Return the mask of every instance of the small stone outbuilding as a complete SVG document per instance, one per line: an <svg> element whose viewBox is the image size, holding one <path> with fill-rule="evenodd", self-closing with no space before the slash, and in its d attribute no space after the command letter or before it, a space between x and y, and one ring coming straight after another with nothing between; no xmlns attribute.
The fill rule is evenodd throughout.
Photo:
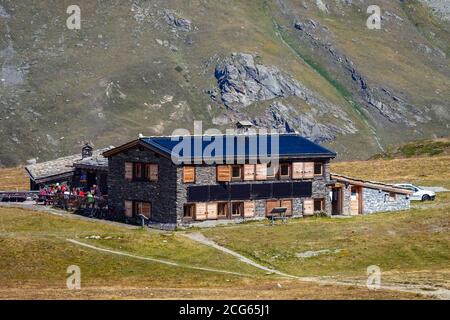
<svg viewBox="0 0 450 320"><path fill-rule="evenodd" d="M406 210L410 209L410 200L411 190L406 189L390 184L359 179L338 174L332 173L330 178L336 182L331 188L331 211L332 215L350 215L369 214L377 212L395 211Z"/></svg>

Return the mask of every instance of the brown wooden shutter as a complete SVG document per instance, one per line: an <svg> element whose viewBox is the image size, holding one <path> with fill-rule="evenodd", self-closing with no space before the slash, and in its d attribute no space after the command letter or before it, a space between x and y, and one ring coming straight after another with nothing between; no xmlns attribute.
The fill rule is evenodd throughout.
<svg viewBox="0 0 450 320"><path fill-rule="evenodd" d="M193 166L184 166L183 169L183 182L186 183L190 183L195 182L195 167Z"/></svg>
<svg viewBox="0 0 450 320"><path fill-rule="evenodd" d="M257 164L256 167L256 180L266 180L267 178L267 164Z"/></svg>
<svg viewBox="0 0 450 320"><path fill-rule="evenodd" d="M217 168L217 181L222 182L227 182L231 181L231 167L228 165L218 165Z"/></svg>
<svg viewBox="0 0 450 320"><path fill-rule="evenodd" d="M290 199L286 200L281 200L280 206L283 207L287 208L286 212L286 216L291 216L292 214L292 200Z"/></svg>
<svg viewBox="0 0 450 320"><path fill-rule="evenodd" d="M132 217L133 215L133 202L131 201L127 201L126 199L124 204L125 210L125 215L128 217Z"/></svg>
<svg viewBox="0 0 450 320"><path fill-rule="evenodd" d="M255 180L255 165L251 164L248 164L244 165L244 180L248 181L251 180Z"/></svg>
<svg viewBox="0 0 450 320"><path fill-rule="evenodd" d="M280 201L276 200L267 200L266 203L266 213L267 215L271 215L273 213L271 213L273 208L279 207Z"/></svg>
<svg viewBox="0 0 450 320"><path fill-rule="evenodd" d="M303 202L303 214L306 215L313 215L314 213L314 200L312 199L305 199Z"/></svg>
<svg viewBox="0 0 450 320"><path fill-rule="evenodd" d="M245 201L244 204L244 217L253 217L255 214L255 205L254 201Z"/></svg>
<svg viewBox="0 0 450 320"><path fill-rule="evenodd" d="M292 179L301 179L303 178L304 164L303 162L294 162L292 165Z"/></svg>
<svg viewBox="0 0 450 320"><path fill-rule="evenodd" d="M141 202L141 212L145 217L150 218L151 216L151 204L147 202L143 202L142 204Z"/></svg>
<svg viewBox="0 0 450 320"><path fill-rule="evenodd" d="M314 162L305 162L304 165L304 171L303 178L307 179L311 179L314 178Z"/></svg>
<svg viewBox="0 0 450 320"><path fill-rule="evenodd" d="M133 176L133 163L129 162L125 162L125 179L128 180L132 180Z"/></svg>
<svg viewBox="0 0 450 320"><path fill-rule="evenodd" d="M206 220L207 216L207 208L206 203L196 203L196 209L195 220Z"/></svg>
<svg viewBox="0 0 450 320"><path fill-rule="evenodd" d="M217 219L217 203L208 203L207 206L207 219Z"/></svg>
<svg viewBox="0 0 450 320"><path fill-rule="evenodd" d="M149 181L158 181L158 164L147 164L147 177Z"/></svg>

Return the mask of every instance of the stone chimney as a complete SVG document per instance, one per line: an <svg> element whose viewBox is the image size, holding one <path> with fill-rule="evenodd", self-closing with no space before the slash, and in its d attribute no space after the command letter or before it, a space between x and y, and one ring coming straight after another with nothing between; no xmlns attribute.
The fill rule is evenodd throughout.
<svg viewBox="0 0 450 320"><path fill-rule="evenodd" d="M241 133L247 133L251 127L252 128L254 125L250 121L246 120L241 120L236 123L237 133L243 134Z"/></svg>
<svg viewBox="0 0 450 320"><path fill-rule="evenodd" d="M91 143L90 142L86 142L82 148L82 159L89 157L91 157L93 153L93 148Z"/></svg>

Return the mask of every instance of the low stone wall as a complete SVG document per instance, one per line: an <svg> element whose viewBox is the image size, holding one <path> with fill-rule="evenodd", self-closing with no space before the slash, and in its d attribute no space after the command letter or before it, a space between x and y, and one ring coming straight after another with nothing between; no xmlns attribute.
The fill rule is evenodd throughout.
<svg viewBox="0 0 450 320"><path fill-rule="evenodd" d="M410 209L410 201L409 196L402 194L396 194L395 200L391 201L389 197L389 193L381 190L367 188L363 188L363 214L369 214L377 212L394 211L406 210Z"/></svg>

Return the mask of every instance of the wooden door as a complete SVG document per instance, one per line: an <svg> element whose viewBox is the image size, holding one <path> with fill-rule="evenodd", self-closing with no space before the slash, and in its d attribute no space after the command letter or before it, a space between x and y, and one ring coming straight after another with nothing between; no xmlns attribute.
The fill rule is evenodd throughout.
<svg viewBox="0 0 450 320"><path fill-rule="evenodd" d="M352 186L351 189L351 190L350 211L351 215L356 215L361 214L361 187L356 186Z"/></svg>
<svg viewBox="0 0 450 320"><path fill-rule="evenodd" d="M315 214L314 213L314 200L312 199L304 199L303 204L303 214L306 216Z"/></svg>

